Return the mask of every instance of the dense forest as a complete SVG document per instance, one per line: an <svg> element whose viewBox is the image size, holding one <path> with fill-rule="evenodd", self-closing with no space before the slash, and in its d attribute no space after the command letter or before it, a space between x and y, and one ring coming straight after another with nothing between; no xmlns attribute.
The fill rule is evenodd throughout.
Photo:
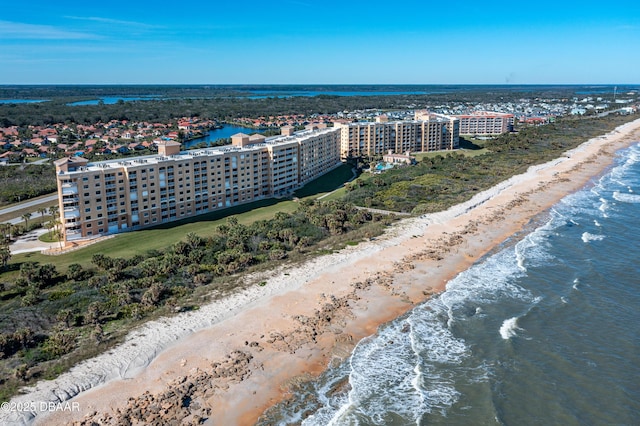
<svg viewBox="0 0 640 426"><path fill-rule="evenodd" d="M54 167L49 164L44 165L30 164L28 165L6 166L0 167L0 206L5 204L17 202L53 192L57 190Z"/></svg>

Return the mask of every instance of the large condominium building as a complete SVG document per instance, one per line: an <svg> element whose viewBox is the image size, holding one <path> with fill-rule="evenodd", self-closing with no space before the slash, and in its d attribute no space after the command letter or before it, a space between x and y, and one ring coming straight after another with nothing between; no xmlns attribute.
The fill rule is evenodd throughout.
<svg viewBox="0 0 640 426"><path fill-rule="evenodd" d="M497 135L513 131L514 121L514 114L480 111L472 114L455 116L460 120L460 135L469 135L488 136Z"/></svg>
<svg viewBox="0 0 640 426"><path fill-rule="evenodd" d="M421 111L416 111L414 121L387 121L386 116L381 116L374 122L334 123L335 127L341 129L341 157L345 158L363 156L382 155L391 151L397 153L408 152L422 152L457 149L459 145L459 138L458 119L448 116Z"/></svg>
<svg viewBox="0 0 640 426"><path fill-rule="evenodd" d="M232 137L232 145L223 147L180 152L180 143L170 141L158 143L158 155L145 156L91 163L80 157L65 158L55 162L58 187L58 195L65 242L147 227L229 207L259 199L287 194L311 180L331 170L340 164L340 129L326 128L293 133L292 129L284 129L282 136L267 138L263 136L239 134Z"/></svg>

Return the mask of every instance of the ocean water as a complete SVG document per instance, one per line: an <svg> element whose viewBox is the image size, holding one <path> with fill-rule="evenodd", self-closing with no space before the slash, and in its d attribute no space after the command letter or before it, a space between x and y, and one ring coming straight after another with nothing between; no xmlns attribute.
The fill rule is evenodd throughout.
<svg viewBox="0 0 640 426"><path fill-rule="evenodd" d="M292 400L275 407L259 421L264 424L343 425L639 425L640 419L640 144L620 152L616 166L583 190L569 196L534 221L529 227L448 283L446 291L379 329L378 333L359 342L350 359L324 373L318 380L304 385Z"/></svg>

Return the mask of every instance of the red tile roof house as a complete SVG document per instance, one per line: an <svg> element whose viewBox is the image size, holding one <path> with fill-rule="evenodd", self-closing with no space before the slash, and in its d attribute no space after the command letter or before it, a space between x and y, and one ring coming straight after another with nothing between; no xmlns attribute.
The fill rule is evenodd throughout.
<svg viewBox="0 0 640 426"><path fill-rule="evenodd" d="M1 132L6 136L18 136L18 131L17 127L13 126L12 127L2 128L0 128L0 132Z"/></svg>
<svg viewBox="0 0 640 426"><path fill-rule="evenodd" d="M192 129L192 124L189 122L179 122L178 125L178 129L183 130L191 131Z"/></svg>

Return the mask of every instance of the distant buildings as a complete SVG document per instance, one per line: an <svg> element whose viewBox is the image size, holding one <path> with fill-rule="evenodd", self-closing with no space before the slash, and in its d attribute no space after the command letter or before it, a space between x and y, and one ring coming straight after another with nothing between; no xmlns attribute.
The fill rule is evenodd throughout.
<svg viewBox="0 0 640 426"><path fill-rule="evenodd" d="M442 150L451 150L459 148L459 119L452 117L418 110L415 114L415 120L407 121L387 121L387 116L381 116L377 118L376 122L334 123L335 127L341 130L341 158L365 156L383 155L390 151L395 153L412 152L424 152Z"/></svg>
<svg viewBox="0 0 640 426"><path fill-rule="evenodd" d="M514 115L512 114L483 111L480 111L469 114L453 116L460 120L460 135L479 136L493 136L513 131L514 121Z"/></svg>
<svg viewBox="0 0 640 426"><path fill-rule="evenodd" d="M415 163L415 157L408 154L410 153L404 154L400 154L390 151L383 156L382 160L386 163L396 165L409 165Z"/></svg>

